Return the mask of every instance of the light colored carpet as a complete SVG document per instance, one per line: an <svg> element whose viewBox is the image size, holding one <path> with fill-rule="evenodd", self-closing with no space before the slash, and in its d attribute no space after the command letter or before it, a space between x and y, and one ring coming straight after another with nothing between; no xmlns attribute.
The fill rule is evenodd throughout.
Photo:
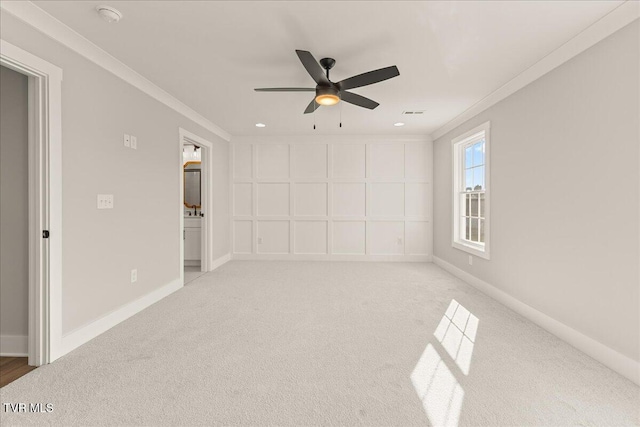
<svg viewBox="0 0 640 427"><path fill-rule="evenodd" d="M52 364L40 368L0 390L1 402L53 402L54 412L46 414L2 414L2 424L105 425L365 425L403 426L436 424L465 425L629 425L638 424L639 387L430 263L231 262L208 274Z"/></svg>
<svg viewBox="0 0 640 427"><path fill-rule="evenodd" d="M185 266L184 269L184 283L185 285L191 282L206 273L201 271L201 267L199 266Z"/></svg>

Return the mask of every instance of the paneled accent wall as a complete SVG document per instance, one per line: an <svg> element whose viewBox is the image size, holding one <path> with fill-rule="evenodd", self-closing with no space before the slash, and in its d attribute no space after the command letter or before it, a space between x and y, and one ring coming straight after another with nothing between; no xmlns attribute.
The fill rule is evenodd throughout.
<svg viewBox="0 0 640 427"><path fill-rule="evenodd" d="M432 257L432 142L423 138L408 138L371 141L359 136L351 140L286 142L245 138L233 143L233 251L235 259L303 259L428 261Z"/></svg>

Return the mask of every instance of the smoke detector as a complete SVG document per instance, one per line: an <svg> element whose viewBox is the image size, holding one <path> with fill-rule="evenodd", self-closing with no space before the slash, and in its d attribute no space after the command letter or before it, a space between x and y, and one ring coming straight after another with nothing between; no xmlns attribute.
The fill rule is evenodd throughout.
<svg viewBox="0 0 640 427"><path fill-rule="evenodd" d="M101 5L96 8L97 11L102 18L109 23L113 23L113 22L117 23L123 16L121 12L111 6Z"/></svg>

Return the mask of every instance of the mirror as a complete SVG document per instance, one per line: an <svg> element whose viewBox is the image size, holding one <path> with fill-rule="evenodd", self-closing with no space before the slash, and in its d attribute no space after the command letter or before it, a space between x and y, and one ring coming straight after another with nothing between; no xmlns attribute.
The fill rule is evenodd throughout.
<svg viewBox="0 0 640 427"><path fill-rule="evenodd" d="M201 206L201 161L189 161L184 164L184 205L188 208L193 208L194 206L199 209Z"/></svg>

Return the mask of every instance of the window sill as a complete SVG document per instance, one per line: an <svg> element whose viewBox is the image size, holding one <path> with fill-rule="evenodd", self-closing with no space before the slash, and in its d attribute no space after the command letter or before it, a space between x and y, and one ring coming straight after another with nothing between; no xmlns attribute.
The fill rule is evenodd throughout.
<svg viewBox="0 0 640 427"><path fill-rule="evenodd" d="M489 252L488 247L481 248L477 246L456 241L452 241L452 246L457 249L468 253L487 260L490 260L490 256Z"/></svg>

